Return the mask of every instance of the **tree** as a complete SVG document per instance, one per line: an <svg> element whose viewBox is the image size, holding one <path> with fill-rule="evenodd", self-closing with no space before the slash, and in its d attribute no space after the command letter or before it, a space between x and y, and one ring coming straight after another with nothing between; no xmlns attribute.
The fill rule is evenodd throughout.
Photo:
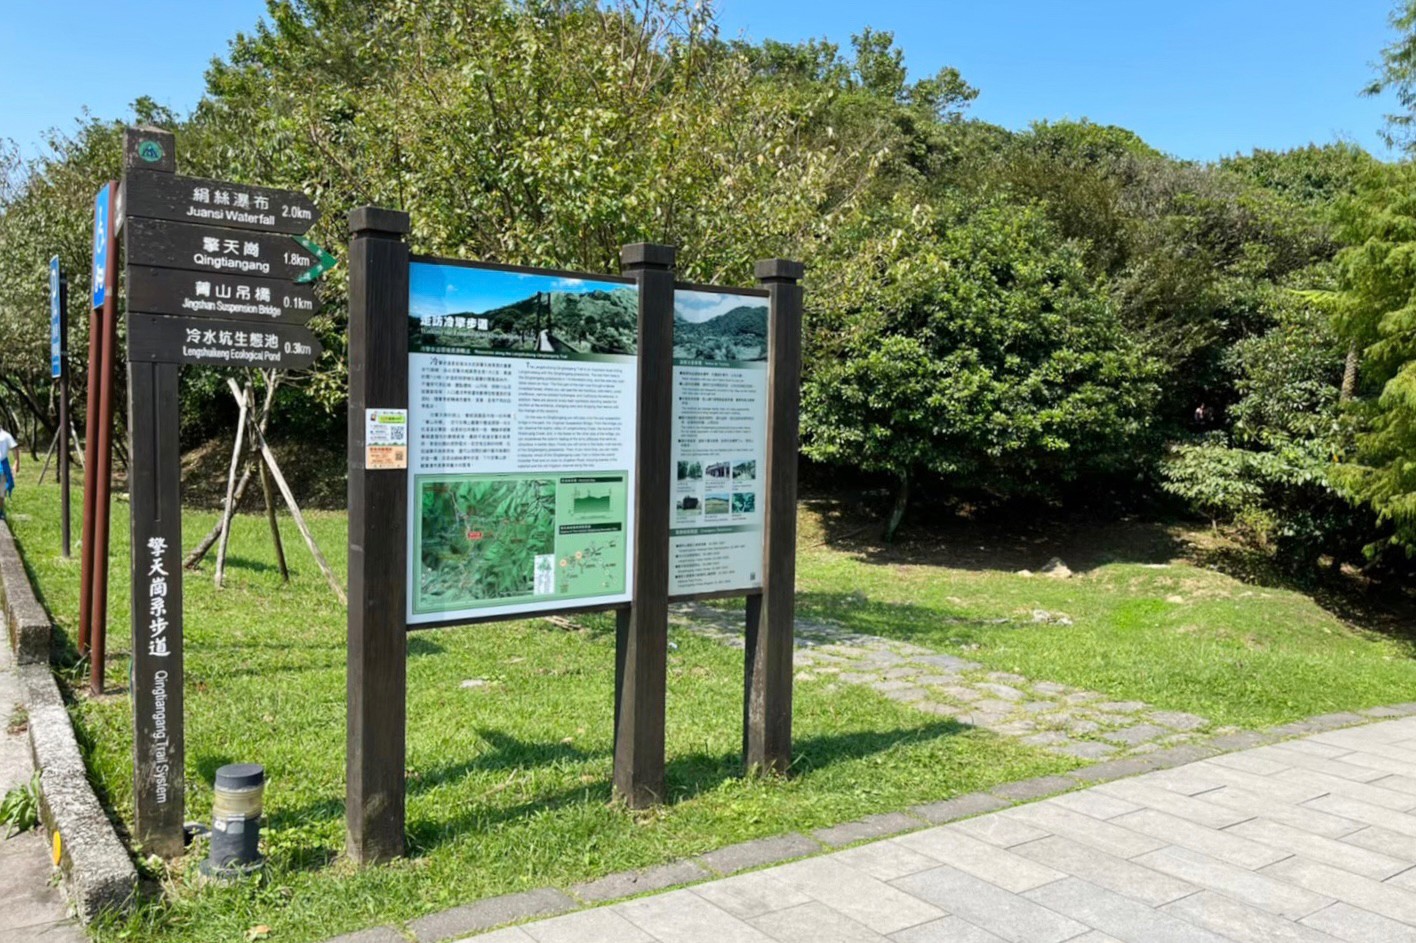
<svg viewBox="0 0 1416 943"><path fill-rule="evenodd" d="M1399 34L1395 40L1383 49L1381 66L1378 75L1364 90L1365 94L1375 96L1389 91L1394 93L1400 110L1387 114L1385 138L1390 146L1402 146L1409 152L1416 151L1416 0L1399 0L1391 17L1391 24Z"/></svg>
<svg viewBox="0 0 1416 943"><path fill-rule="evenodd" d="M914 481L922 474L937 475L946 489L977 489L1002 496L1055 493L1060 484L1090 474L1132 467L1157 392L1147 361L1126 336L1114 310L1084 265L1080 247L1061 239L1040 210L995 200L976 205L937 206L912 202L903 193L890 203L849 219L815 275L807 336L810 370L803 389L803 450L811 458L888 474L896 480L896 500L885 531L892 538L906 511Z"/></svg>
<svg viewBox="0 0 1416 943"><path fill-rule="evenodd" d="M1266 293L1293 273L1331 257L1338 248L1315 213L1278 188L1266 186L1257 177L1228 167L1187 163L1165 157L1128 130L1089 122L1039 123L1006 143L983 177L1001 184L1020 199L1037 201L1065 237L1082 243L1089 271L1102 279L1124 323L1163 368L1159 380L1163 391L1154 425L1167 436L1180 433L1189 414L1201 403L1222 408L1237 397L1225 353L1236 341L1262 333L1273 325L1264 308ZM1298 178L1287 154L1263 163Z"/></svg>
<svg viewBox="0 0 1416 943"><path fill-rule="evenodd" d="M1368 504L1395 529L1387 541L1404 547L1408 554L1416 554L1416 399L1416 166L1392 165L1375 175L1369 188L1345 207L1341 236L1348 246L1338 257L1343 295L1339 328L1347 340L1364 351L1364 393L1353 406L1360 423L1356 460L1341 468L1338 480L1353 498Z"/></svg>
<svg viewBox="0 0 1416 943"><path fill-rule="evenodd" d="M79 353L87 348L93 204L99 185L119 175L121 156L121 123L84 117L70 134L54 130L47 135L48 153L22 166L13 157L4 164L6 183L0 190L0 416L31 448L44 446L57 427L57 411L52 407L49 361L49 259L57 254L70 281L68 349ZM85 362L83 356L73 356L73 391L84 391Z"/></svg>
<svg viewBox="0 0 1416 943"><path fill-rule="evenodd" d="M194 115L186 154L193 168L315 194L324 214L317 237L338 244L346 210L366 202L409 210L415 250L487 260L594 271L614 271L624 242L651 241L680 245L679 272L688 279L716 282L746 280L757 257L790 254L819 237L823 218L855 199L874 166L866 147L800 138L826 100L823 90L811 85L786 90L762 80L745 54L717 40L711 10L680 0L604 8L589 2L506 3L499 0L272 2L269 22L234 41L229 59L212 65L208 94ZM319 327L328 352L307 391L335 415L343 398L343 283L336 274Z"/></svg>

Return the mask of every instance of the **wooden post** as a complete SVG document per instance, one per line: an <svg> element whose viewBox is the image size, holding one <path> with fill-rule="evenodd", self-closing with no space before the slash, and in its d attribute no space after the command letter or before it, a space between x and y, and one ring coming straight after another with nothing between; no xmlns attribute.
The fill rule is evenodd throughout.
<svg viewBox="0 0 1416 943"><path fill-rule="evenodd" d="M622 270L637 281L639 310L637 357L638 426L636 433L636 481L631 606L617 615L614 784L617 794L632 808L644 808L664 799L666 664L667 659L669 528L671 474L673 319L675 249L670 246L642 243L622 248Z"/></svg>
<svg viewBox="0 0 1416 943"><path fill-rule="evenodd" d="M346 794L347 854L360 865L402 856L405 847L406 645L408 470L365 468L366 408L406 409L408 405L409 249L402 239L410 230L409 216L404 212L365 206L350 213L349 284L349 417L348 434L349 488L347 662L347 775Z"/></svg>
<svg viewBox="0 0 1416 943"><path fill-rule="evenodd" d="M219 588L223 586L226 556L233 516L235 512L234 493L237 480L237 473L243 451L246 422L249 404L253 394L251 384L247 383L244 389L237 387L235 382L227 378L238 403L238 420L233 452L230 463L222 516L219 523L220 529L217 560L214 577L214 584Z"/></svg>
<svg viewBox="0 0 1416 943"><path fill-rule="evenodd" d="M274 496L275 487L272 482L270 474L264 462L258 462L260 481L268 523L270 529L279 572L284 583L290 583L290 576L277 516L277 511ZM278 382L277 371L261 372L266 382L265 399L262 416L268 416L273 403ZM253 437L260 432L256 416L253 411L246 419L256 431Z"/></svg>
<svg viewBox="0 0 1416 943"><path fill-rule="evenodd" d="M44 461L39 477L36 483L38 485L42 485L60 438L59 434L56 432L46 450ZM57 479L57 469L56 471L56 481Z"/></svg>
<svg viewBox="0 0 1416 943"><path fill-rule="evenodd" d="M798 430L801 370L802 264L788 260L773 259L757 262L756 277L769 292L768 389L766 482L764 509L765 532L762 593L747 598L743 742L745 769L785 773L791 764L792 675L794 620Z"/></svg>
<svg viewBox="0 0 1416 943"><path fill-rule="evenodd" d="M314 539L313 534L304 520L302 513L269 445L258 427L252 426L252 436L265 466L268 470L285 501L295 524L322 573L341 604L347 606L348 598Z"/></svg>
<svg viewBox="0 0 1416 943"><path fill-rule="evenodd" d="M281 374L271 371L267 376L267 390L259 417L247 417L251 427L253 443L258 433L263 433L269 420L276 388L279 384ZM195 569L219 538L222 524L220 520L184 559L183 566L187 569ZM256 466L262 460L257 454L253 459L249 460L236 487L233 499L235 506L240 506Z"/></svg>
<svg viewBox="0 0 1416 943"><path fill-rule="evenodd" d="M270 528L279 572L283 582L289 583L290 577L279 526L276 507L274 501L274 489L269 472L265 464L262 461L259 465L260 480L268 523Z"/></svg>
<svg viewBox="0 0 1416 943"><path fill-rule="evenodd" d="M185 773L184 672L179 390L180 368L175 350L170 358L128 362L130 543L132 658L130 672L134 738L134 838L143 852L171 859L184 853ZM157 129L128 129L124 133L125 170L142 167L174 174L174 135ZM96 619L93 639L95 672L102 671L102 622ZM101 482L108 474L103 445L99 449ZM106 562L106 547L100 532L97 561ZM135 345L132 320L128 331L130 356ZM101 505L97 523L103 529L107 509ZM110 250L110 264L116 265L117 245ZM101 591L95 595L96 605L104 598ZM125 239L133 227L124 225ZM111 333L117 322L105 325Z"/></svg>
<svg viewBox="0 0 1416 943"><path fill-rule="evenodd" d="M68 282L66 278L60 278L60 330L61 348L58 415L59 429L59 480L61 491L61 532L62 554L65 559L71 558L71 528L69 406L68 321Z"/></svg>

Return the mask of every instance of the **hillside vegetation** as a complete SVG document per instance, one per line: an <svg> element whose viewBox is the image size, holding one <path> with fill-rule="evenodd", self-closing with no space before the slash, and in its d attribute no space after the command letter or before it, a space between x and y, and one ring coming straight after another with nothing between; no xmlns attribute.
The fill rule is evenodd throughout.
<svg viewBox="0 0 1416 943"><path fill-rule="evenodd" d="M268 14L209 67L204 97L188 115L139 99L130 115L86 116L53 132L45 155L22 164L11 146L0 151L0 420L42 447L57 424L47 366L46 265L56 252L70 272L87 268L90 202L97 182L119 176L121 125L135 120L176 131L179 171L306 191L324 213L313 238L338 247L348 209L370 203L409 211L414 251L580 271L616 272L622 244L645 241L677 245L680 278L701 284L750 285L754 259L790 256L807 263L802 451L842 483L891 489L881 522L888 536L908 527L913 503L1069 502L1076 495L1112 494L1129 507L1171 499L1203 519L1232 526L1299 573L1351 565L1373 578L1410 576L1416 539L1416 268L1416 190L1409 162L1384 163L1346 143L1247 153L1204 164L1170 158L1127 129L1069 120L1011 131L969 117L976 89L954 68L913 76L893 35L863 27L850 44L729 41L719 34L712 6L667 0L631 5L493 0L270 0ZM346 284L337 269L313 323L326 351L307 379L280 389L273 428L338 448L345 435ZM629 312L601 299L550 296L548 319L519 305L496 315L503 341L554 351L631 349ZM1388 131L1405 148L1416 111L1416 0L1402 0L1372 85L1397 93ZM231 435L235 414L216 371L188 369L183 387L183 435L189 448ZM698 356L760 355L757 325L728 322L682 328ZM80 349L88 329L81 291L72 293L71 346Z"/></svg>

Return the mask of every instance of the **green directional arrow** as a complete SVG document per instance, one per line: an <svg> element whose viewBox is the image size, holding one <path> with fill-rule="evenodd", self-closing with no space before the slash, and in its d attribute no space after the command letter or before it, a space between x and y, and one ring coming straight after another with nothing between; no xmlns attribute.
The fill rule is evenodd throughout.
<svg viewBox="0 0 1416 943"><path fill-rule="evenodd" d="M291 238L316 256L316 264L301 274L295 279L296 283L308 283L316 281L325 273L332 269L338 264L338 260L311 240L301 235L295 235Z"/></svg>

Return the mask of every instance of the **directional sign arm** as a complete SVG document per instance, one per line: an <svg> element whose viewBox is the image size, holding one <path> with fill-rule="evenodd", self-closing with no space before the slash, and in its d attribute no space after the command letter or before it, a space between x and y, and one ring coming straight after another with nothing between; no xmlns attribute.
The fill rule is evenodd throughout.
<svg viewBox="0 0 1416 943"><path fill-rule="evenodd" d="M298 192L131 168L127 176L126 191L127 214L132 216L271 233L301 234L309 230L320 218L319 210L309 198Z"/></svg>

